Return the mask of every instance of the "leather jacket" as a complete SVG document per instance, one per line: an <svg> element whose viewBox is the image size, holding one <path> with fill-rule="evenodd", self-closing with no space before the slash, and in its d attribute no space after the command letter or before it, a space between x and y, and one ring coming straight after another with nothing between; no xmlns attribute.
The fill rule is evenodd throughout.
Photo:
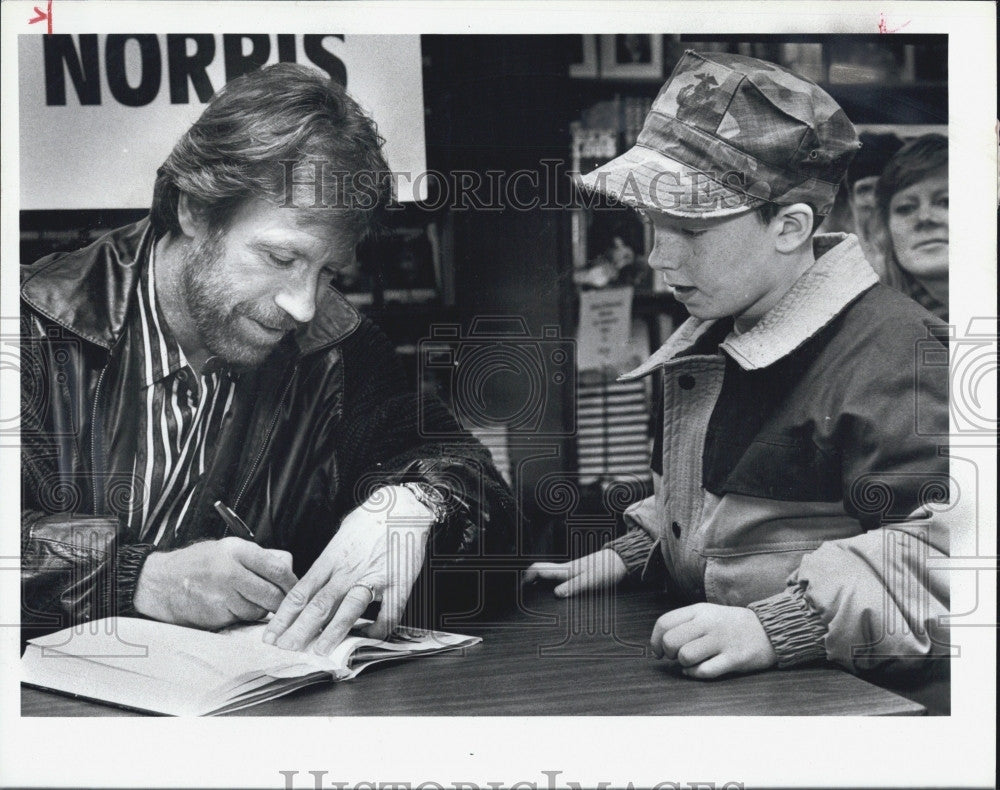
<svg viewBox="0 0 1000 790"><path fill-rule="evenodd" d="M429 555L508 554L513 544L514 502L485 449L457 424L439 399L410 393L390 342L339 293L329 288L321 295L314 320L294 336L289 336L264 366L239 376L236 393L192 507L177 531L154 546L140 543L123 528L130 508L142 505L133 499L132 470L141 400L131 374L128 323L140 267L147 265L154 238L147 219L109 234L79 252L52 255L21 269L22 455L22 612L24 637L102 616L134 613L132 598L142 564L149 552L224 537L227 529L211 505L220 498L255 528L255 540L261 545L291 551L297 576L302 574L325 547L343 516L381 485L411 480L429 483L447 496L447 518L435 528Z"/></svg>

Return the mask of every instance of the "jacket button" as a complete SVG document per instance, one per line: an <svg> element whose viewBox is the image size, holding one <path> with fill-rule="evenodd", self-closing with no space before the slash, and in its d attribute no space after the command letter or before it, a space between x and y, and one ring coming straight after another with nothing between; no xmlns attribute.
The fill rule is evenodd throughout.
<svg viewBox="0 0 1000 790"><path fill-rule="evenodd" d="M695 381L694 377L689 374L683 374L678 378L678 383L681 388L685 390L689 390L693 389L695 385Z"/></svg>
<svg viewBox="0 0 1000 790"><path fill-rule="evenodd" d="M671 527L673 534L675 538L679 539L681 535L681 528L677 521L673 521Z"/></svg>

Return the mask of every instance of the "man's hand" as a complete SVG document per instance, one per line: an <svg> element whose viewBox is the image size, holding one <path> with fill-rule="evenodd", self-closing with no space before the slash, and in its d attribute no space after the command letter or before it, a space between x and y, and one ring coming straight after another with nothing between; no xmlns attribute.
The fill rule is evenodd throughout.
<svg viewBox="0 0 1000 790"><path fill-rule="evenodd" d="M528 567L524 576L524 583L530 583L540 579L561 581L552 591L559 597L565 597L589 590L614 586L626 576L627 570L622 558L612 549L606 549L566 563L537 562Z"/></svg>
<svg viewBox="0 0 1000 790"><path fill-rule="evenodd" d="M292 558L288 552L265 548L237 537L227 537L219 540L203 541L173 551L152 553L147 557L138 579L133 604L138 613L160 621L206 629L217 629L236 622L257 620L278 608L287 591L293 588L297 580L292 570Z"/></svg>
<svg viewBox="0 0 1000 790"><path fill-rule="evenodd" d="M265 630L264 640L281 648L300 651L316 638L313 651L324 655L341 642L372 601L371 589L383 603L376 622L366 628L366 634L376 638L386 638L400 622L411 590L421 568L434 515L405 486L380 488L364 503L347 515L326 548L299 582L289 592Z"/></svg>
<svg viewBox="0 0 1000 790"><path fill-rule="evenodd" d="M749 672L769 668L777 662L777 657L762 625L753 611L744 607L699 603L668 612L657 620L651 636L652 649L656 656L680 665L686 675L700 679L707 679L734 672Z"/></svg>

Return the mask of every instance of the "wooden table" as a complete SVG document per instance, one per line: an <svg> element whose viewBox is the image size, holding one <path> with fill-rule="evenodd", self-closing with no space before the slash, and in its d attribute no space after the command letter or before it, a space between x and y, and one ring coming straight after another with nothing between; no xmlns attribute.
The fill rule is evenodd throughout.
<svg viewBox="0 0 1000 790"><path fill-rule="evenodd" d="M354 681L310 687L280 699L239 711L233 715L721 715L920 715L925 707L832 667L766 672L705 682L674 674L652 655L647 641L656 618L668 608L659 596L645 592L610 592L566 600L555 599L548 588L525 588L516 608L486 622L455 621L445 624L449 630L482 636L483 643L458 654L425 657L414 661L373 667ZM34 689L22 688L22 714L26 716L98 716L133 715L129 712Z"/></svg>

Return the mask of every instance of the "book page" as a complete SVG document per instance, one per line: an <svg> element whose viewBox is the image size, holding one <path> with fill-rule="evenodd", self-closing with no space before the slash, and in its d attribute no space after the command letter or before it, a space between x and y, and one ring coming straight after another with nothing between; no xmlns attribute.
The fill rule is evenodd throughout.
<svg viewBox="0 0 1000 790"><path fill-rule="evenodd" d="M67 629L31 641L42 650L41 658L55 653L89 659L105 665L174 683L205 689L214 688L248 673L267 673L277 669L287 676L297 673L291 667L300 666L299 675L319 670L337 673L338 666L330 659L312 653L284 650L263 643L261 636L264 624L249 624L217 633L136 618L106 618L73 630Z"/></svg>
<svg viewBox="0 0 1000 790"><path fill-rule="evenodd" d="M40 658L55 654L83 658L130 673L204 691L227 687L253 673L279 678L297 677L318 671L328 672L338 679L348 675L353 657L360 649L365 659L435 651L475 643L467 637L443 632L401 628L388 640L379 640L351 633L327 657L313 653L311 644L301 651L291 651L265 644L263 638L266 621L236 625L218 632L211 632L143 619L122 617L105 619L31 640L41 650ZM358 621L363 626L371 621Z"/></svg>

